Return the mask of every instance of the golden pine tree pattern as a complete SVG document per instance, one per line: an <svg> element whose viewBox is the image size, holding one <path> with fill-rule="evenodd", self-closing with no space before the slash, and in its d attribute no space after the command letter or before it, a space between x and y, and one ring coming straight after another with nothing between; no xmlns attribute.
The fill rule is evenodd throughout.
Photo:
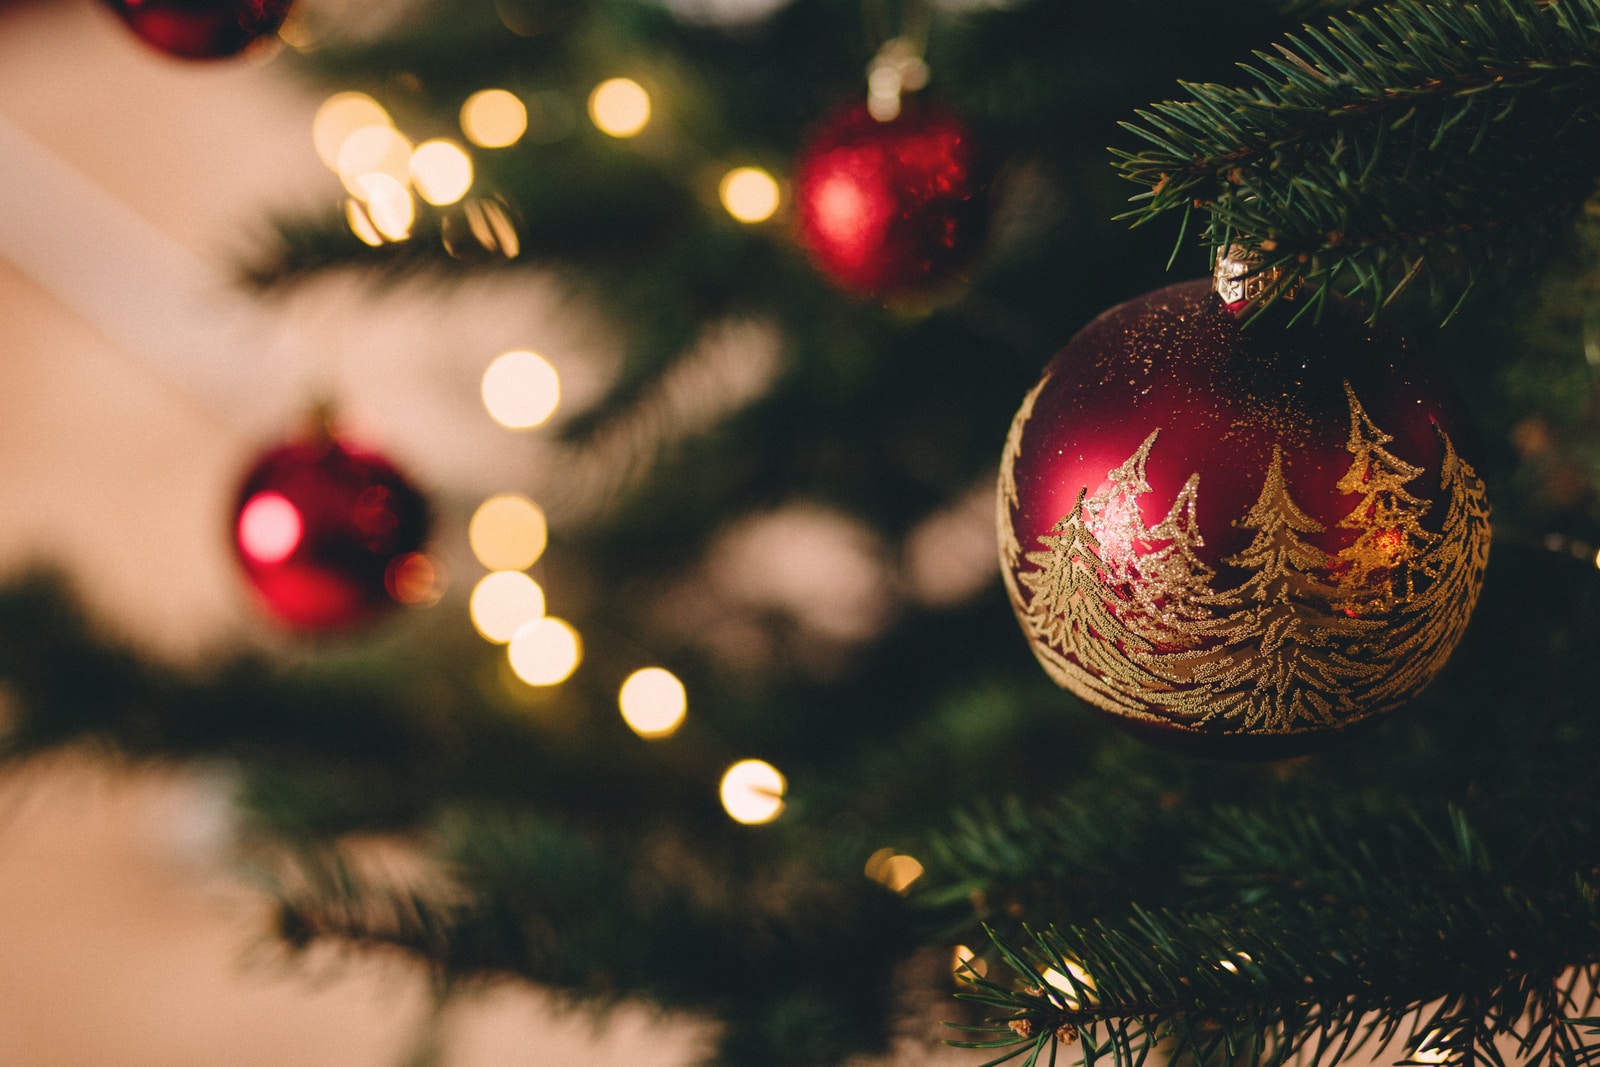
<svg viewBox="0 0 1600 1067"><path fill-rule="evenodd" d="M1002 455L997 493L997 541L1000 548L1002 579L1013 606L1020 613L1025 609L1013 575L1022 558L1023 550L1015 534L1011 515L1020 503L1013 467L1021 453L1023 430L1032 416L1036 400L1051 377L1047 371L1025 397L1010 425Z"/></svg>
<svg viewBox="0 0 1600 1067"><path fill-rule="evenodd" d="M1036 655L1057 683L1108 710L1196 729L1277 734L1341 728L1412 697L1437 673L1460 640L1481 588L1491 538L1485 485L1441 429L1440 488L1446 511L1437 534L1420 525L1431 504L1406 488L1425 472L1385 449L1394 439L1375 425L1348 384L1351 464L1337 488L1360 499L1337 526L1357 531L1349 547L1330 555L1306 539L1326 531L1292 498L1280 449L1275 448L1256 501L1233 525L1253 533L1249 546L1222 561L1246 575L1232 588L1214 589L1216 574L1193 550L1201 545L1198 474L1191 474L1160 523L1147 528L1137 499L1151 492L1144 469L1160 434L1153 431L1092 498L1083 488L1073 509L1025 557L1011 525L1018 499L1009 468L1020 451L1022 412L1008 443L1001 484L1001 554L1009 566L1030 563L1006 583Z"/></svg>

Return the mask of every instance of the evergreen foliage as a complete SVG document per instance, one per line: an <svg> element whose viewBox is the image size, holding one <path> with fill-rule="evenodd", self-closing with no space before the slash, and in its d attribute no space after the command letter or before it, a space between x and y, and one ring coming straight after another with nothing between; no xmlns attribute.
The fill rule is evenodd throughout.
<svg viewBox="0 0 1600 1067"><path fill-rule="evenodd" d="M846 0L796 0L762 25L731 31L693 24L646 0L433 0L392 34L336 43L296 60L308 78L375 93L418 138L446 131L467 93L494 84L571 109L565 134L478 156L480 191L515 210L522 255L455 259L440 240L449 213L425 208L411 241L369 249L336 217L288 220L247 268L268 289L354 266L382 283L549 269L622 328L624 370L606 398L561 431L578 451L648 419L648 399L711 324L750 317L775 324L786 367L771 392L707 431L637 458L639 475L580 529L553 529L548 592L589 639L586 666L559 690L512 689L465 623L459 597L354 646L228 657L198 674L154 666L93 631L58 585L32 580L0 595L6 757L87 742L136 758L220 761L238 769L251 826L244 857L277 901L283 940L393 946L425 962L447 991L510 975L601 1005L628 996L707 1014L724 1026L715 1058L730 1067L835 1064L883 1048L908 1009L907 975L931 959L941 997L953 987L943 964L957 942L977 947L988 976L958 982L976 1066L988 1055L1275 1065L1300 1057L1319 1067L1379 1049L1429 1062L1586 1066L1600 1057L1592 992L1600 962L1600 581L1588 558L1600 541L1600 391L1581 350L1598 281L1593 250L1564 241L1600 173L1600 0L1361 5L1305 0L1215 5L1173 0L1091 5L1040 0L933 17L927 43L935 90L965 112L1003 162L996 235L967 289L922 309L890 311L848 299L814 276L781 226L740 227L694 183L706 163L761 161L781 173L811 121L862 92L861 72L886 32ZM777 651L758 671L741 671L643 617L639 606L694 566L729 520L800 500L850 515L894 554L919 523L993 475L1011 414L1053 349L1104 307L1162 283L1171 233L1111 221L1126 203L1117 171L1146 187L1131 217L1205 211L1204 249L1243 239L1311 285L1310 309L1348 287L1380 306L1425 275L1449 304L1493 266L1537 265L1546 273L1487 287L1438 337L1485 428L1480 472L1496 499L1496 558L1475 621L1450 667L1414 705L1317 757L1236 764L1150 748L1116 732L1046 677L1030 658L999 583L954 608L894 599L892 619L872 641L809 658L794 620L767 616L752 623ZM577 119L582 90L627 62L645 68L670 106L670 135L647 151L606 139ZM645 744L616 720L615 685L643 657L671 662L693 693L690 722L671 743ZM790 810L769 827L733 826L715 805L714 781L733 757L769 757L791 780ZM361 842L399 833L434 865L409 881L364 868ZM928 872L902 896L863 876L867 855L889 846L923 857ZM1251 89L1220 84L1254 47ZM531 36L507 30L506 10L544 19ZM1126 117L1138 150L1103 151ZM1188 99L1139 108L1183 78ZM1179 237L1178 262L1203 271L1204 255ZM1191 578L1199 561L1174 557L1156 564ZM1193 527L1180 495L1166 522ZM1294 19L1317 23L1272 43Z"/></svg>

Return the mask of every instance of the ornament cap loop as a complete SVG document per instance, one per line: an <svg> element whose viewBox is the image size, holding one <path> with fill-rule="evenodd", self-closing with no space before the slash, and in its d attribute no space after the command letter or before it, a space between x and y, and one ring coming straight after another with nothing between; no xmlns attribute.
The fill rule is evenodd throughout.
<svg viewBox="0 0 1600 1067"><path fill-rule="evenodd" d="M1286 300L1294 300L1298 292L1298 279L1291 283L1286 282L1286 271L1277 267L1263 268L1264 255L1237 243L1232 243L1217 258L1213 276L1213 288L1230 311L1237 311L1243 307L1275 297Z"/></svg>

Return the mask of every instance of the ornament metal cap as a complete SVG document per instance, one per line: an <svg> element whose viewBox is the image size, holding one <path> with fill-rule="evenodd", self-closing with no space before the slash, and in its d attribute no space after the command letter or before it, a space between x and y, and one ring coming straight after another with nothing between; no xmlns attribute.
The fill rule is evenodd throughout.
<svg viewBox="0 0 1600 1067"><path fill-rule="evenodd" d="M1213 288L1230 311L1237 311L1243 307L1274 297L1287 300L1295 299L1298 289L1298 281L1285 285L1285 272L1280 268L1261 268L1265 258L1259 253L1235 242L1217 257L1213 278Z"/></svg>

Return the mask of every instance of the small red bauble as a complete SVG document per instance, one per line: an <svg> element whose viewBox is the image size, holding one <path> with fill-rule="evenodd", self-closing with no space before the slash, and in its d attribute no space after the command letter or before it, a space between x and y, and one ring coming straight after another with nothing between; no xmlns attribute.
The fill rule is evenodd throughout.
<svg viewBox="0 0 1600 1067"><path fill-rule="evenodd" d="M1335 303L1318 324L1242 323L1204 281L1167 287L1107 311L1070 340L1022 403L1005 446L999 485L999 532L1005 585L1035 655L1056 682L1144 736L1222 755L1273 756L1301 751L1409 700L1433 678L1461 637L1481 587L1490 541L1484 485L1458 450L1463 435L1442 388L1402 339L1373 333L1352 304Z"/></svg>
<svg viewBox="0 0 1600 1067"><path fill-rule="evenodd" d="M174 57L197 59L221 58L236 55L258 40L277 31L292 5L292 0L104 0L138 36L154 47Z"/></svg>
<svg viewBox="0 0 1600 1067"><path fill-rule="evenodd" d="M234 509L233 542L239 562L267 611L284 623L303 630L341 629L365 622L405 599L429 531L429 509L423 497L389 460L319 431L271 449L250 469L240 488Z"/></svg>
<svg viewBox="0 0 1600 1067"><path fill-rule="evenodd" d="M955 277L971 261L982 242L987 223L987 183L969 130L954 115L917 100L907 99L898 117L884 123L874 119L863 104L848 108L830 119L804 148L794 169L799 238L818 270L847 290L876 299L925 294Z"/></svg>

